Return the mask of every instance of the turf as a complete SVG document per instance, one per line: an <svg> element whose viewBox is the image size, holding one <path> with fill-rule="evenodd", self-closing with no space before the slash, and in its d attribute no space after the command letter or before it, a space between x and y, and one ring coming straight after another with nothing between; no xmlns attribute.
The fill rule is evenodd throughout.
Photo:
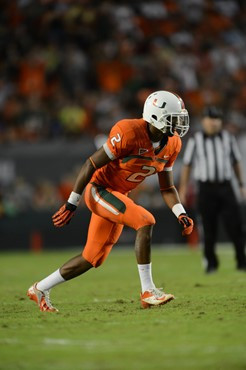
<svg viewBox="0 0 246 370"><path fill-rule="evenodd" d="M61 311L57 314L39 312L35 304L26 298L25 293L31 283L47 275L76 253L73 249L69 252L44 252L38 255L31 254L2 254L1 280L0 370L30 369L34 370L93 369L104 370L132 369L136 370L147 369L224 369L246 369L246 292L245 287L246 273L235 271L231 249L220 249L221 268L218 273L207 276L201 271L200 252L184 249L153 249L153 271L155 282L167 291L175 294L176 299L165 306L144 310L139 307L139 282L133 250L116 248L102 267L58 287L52 291L52 301Z"/></svg>

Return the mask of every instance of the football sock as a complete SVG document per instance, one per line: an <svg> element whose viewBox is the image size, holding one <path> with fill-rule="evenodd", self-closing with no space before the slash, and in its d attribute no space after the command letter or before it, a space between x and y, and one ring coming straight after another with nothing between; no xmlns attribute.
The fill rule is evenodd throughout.
<svg viewBox="0 0 246 370"><path fill-rule="evenodd" d="M47 277L37 283L37 289L43 291L48 290L52 288L57 285L66 281L62 276L60 273L59 269L58 269Z"/></svg>
<svg viewBox="0 0 246 370"><path fill-rule="evenodd" d="M141 283L142 293L148 290L155 288L155 286L152 279L152 263L148 263L150 264L138 264L138 269Z"/></svg>

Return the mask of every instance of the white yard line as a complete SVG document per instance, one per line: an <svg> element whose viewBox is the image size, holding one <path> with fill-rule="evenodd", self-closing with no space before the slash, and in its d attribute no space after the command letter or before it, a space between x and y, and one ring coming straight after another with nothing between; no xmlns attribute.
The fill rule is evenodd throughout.
<svg viewBox="0 0 246 370"><path fill-rule="evenodd" d="M42 344L49 346L77 346L81 347L81 346L86 349L90 349L94 350L96 348L104 348L104 349L111 345L111 343L106 341L88 341L79 340L64 338L51 338L47 337L42 340Z"/></svg>

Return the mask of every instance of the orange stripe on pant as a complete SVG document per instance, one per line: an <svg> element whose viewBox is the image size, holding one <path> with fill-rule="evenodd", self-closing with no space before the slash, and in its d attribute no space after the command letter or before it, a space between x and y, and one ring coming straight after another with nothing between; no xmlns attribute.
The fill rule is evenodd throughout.
<svg viewBox="0 0 246 370"><path fill-rule="evenodd" d="M113 246L118 240L125 224L126 225L136 230L144 226L155 224L155 220L152 214L142 207L136 204L129 198L125 195L109 188L105 189L126 206L121 211L115 207L115 205L107 201L102 197L101 197L97 187L91 184L88 184L85 192L85 200L86 204L92 213L88 232L87 241L82 254L84 258L88 261L95 267L99 267L107 257Z"/></svg>

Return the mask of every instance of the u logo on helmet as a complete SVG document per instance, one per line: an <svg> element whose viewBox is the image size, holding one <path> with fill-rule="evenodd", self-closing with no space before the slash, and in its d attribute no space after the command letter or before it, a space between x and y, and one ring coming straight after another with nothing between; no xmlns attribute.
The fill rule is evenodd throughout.
<svg viewBox="0 0 246 370"><path fill-rule="evenodd" d="M157 105L157 100L156 98L153 102L153 105L157 107L162 109L166 106L166 102L163 102L162 106Z"/></svg>

